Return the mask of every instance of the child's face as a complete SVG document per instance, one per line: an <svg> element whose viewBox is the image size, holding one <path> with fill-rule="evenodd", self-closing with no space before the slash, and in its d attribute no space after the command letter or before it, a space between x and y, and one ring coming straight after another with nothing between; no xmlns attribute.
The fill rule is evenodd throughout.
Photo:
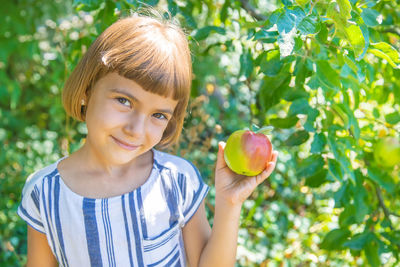
<svg viewBox="0 0 400 267"><path fill-rule="evenodd" d="M95 154L104 162L118 165L127 163L146 152L159 143L176 106L178 101L145 91L143 88L133 81L114 73L110 73L103 77L93 86L86 112L86 120L88 132L86 143Z"/></svg>

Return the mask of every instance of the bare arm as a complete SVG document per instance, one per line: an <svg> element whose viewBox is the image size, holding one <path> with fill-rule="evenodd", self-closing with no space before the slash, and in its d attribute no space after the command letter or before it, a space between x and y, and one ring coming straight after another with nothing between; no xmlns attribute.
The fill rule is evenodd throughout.
<svg viewBox="0 0 400 267"><path fill-rule="evenodd" d="M235 174L228 168L223 158L223 153L224 145L221 143L218 155L215 178L216 196L215 211L213 227L211 231L206 218L203 204L192 218L183 229L183 234L189 266L193 267L202 266L215 266L222 267L235 265L236 259L237 241L240 222L240 213L243 202L247 199L257 186L265 180L271 174L275 167L278 153L274 150L272 162L266 162L266 168L260 175L253 177L246 177Z"/></svg>
<svg viewBox="0 0 400 267"><path fill-rule="evenodd" d="M206 217L204 199L197 211L183 229L183 236L188 263L188 266L197 266L200 258L201 253L211 234L211 229Z"/></svg>
<svg viewBox="0 0 400 267"><path fill-rule="evenodd" d="M45 234L41 233L28 225L28 244L27 263L26 267L52 267L59 266L48 244L47 239Z"/></svg>

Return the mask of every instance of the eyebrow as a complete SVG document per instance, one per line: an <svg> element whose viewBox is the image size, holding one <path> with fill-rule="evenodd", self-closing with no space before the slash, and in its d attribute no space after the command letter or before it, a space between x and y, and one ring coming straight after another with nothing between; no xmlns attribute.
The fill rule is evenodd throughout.
<svg viewBox="0 0 400 267"><path fill-rule="evenodd" d="M128 97L134 101L134 102L138 102L140 103L139 99L138 99L133 95L130 93L120 89L116 88L112 89L111 88L111 92L122 94ZM173 111L170 109L157 109L158 112L170 114L171 116L173 115Z"/></svg>

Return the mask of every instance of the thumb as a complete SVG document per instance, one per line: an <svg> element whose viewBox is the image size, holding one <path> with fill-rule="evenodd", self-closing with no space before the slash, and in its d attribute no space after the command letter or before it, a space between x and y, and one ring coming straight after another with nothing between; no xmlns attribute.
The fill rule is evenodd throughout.
<svg viewBox="0 0 400 267"><path fill-rule="evenodd" d="M224 158L224 150L226 143L221 141L221 142L218 143L218 150L216 166L216 170L222 169L223 168L227 166L227 165Z"/></svg>

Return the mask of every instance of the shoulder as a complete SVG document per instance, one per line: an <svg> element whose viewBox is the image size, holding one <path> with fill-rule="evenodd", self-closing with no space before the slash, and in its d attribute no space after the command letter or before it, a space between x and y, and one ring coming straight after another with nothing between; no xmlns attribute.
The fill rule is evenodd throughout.
<svg viewBox="0 0 400 267"><path fill-rule="evenodd" d="M200 174L196 166L194 166L192 162L181 157L164 152L156 150L154 150L154 156L155 164L159 167L168 169L177 174L182 174L186 176L194 176L192 175L200 176Z"/></svg>
<svg viewBox="0 0 400 267"><path fill-rule="evenodd" d="M31 192L34 188L42 183L46 177L53 176L57 173L57 165L58 163L61 159L51 164L44 167L29 175L25 183L22 193L24 195L27 193Z"/></svg>

